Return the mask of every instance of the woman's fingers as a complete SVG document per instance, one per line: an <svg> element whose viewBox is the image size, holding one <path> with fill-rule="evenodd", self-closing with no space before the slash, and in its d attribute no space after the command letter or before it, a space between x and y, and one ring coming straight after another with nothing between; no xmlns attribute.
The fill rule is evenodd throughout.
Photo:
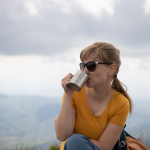
<svg viewBox="0 0 150 150"><path fill-rule="evenodd" d="M68 75L61 80L62 87L63 87L65 92L67 92L71 90L68 86L67 86L70 80L71 80L73 76L70 72Z"/></svg>

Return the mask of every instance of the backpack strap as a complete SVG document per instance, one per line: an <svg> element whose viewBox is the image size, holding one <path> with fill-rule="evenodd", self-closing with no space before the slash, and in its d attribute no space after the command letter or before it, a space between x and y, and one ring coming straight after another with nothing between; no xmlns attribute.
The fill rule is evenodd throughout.
<svg viewBox="0 0 150 150"><path fill-rule="evenodd" d="M119 143L118 144L118 149L116 150L127 150L127 146L126 139L124 131L124 129L121 134Z"/></svg>
<svg viewBox="0 0 150 150"><path fill-rule="evenodd" d="M123 129L119 139L114 147L114 150L127 150L127 146L125 134L128 133L124 130L126 126L126 123Z"/></svg>

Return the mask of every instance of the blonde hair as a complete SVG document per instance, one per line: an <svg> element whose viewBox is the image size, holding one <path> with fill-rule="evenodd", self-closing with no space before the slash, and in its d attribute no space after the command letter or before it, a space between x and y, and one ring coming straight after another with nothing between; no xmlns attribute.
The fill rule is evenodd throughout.
<svg viewBox="0 0 150 150"><path fill-rule="evenodd" d="M131 116L133 108L133 104L132 100L127 92L127 87L121 82L119 80L116 76L118 74L121 63L120 56L120 51L115 47L112 44L104 42L97 42L89 46L81 51L80 56L81 61L84 61L90 54L93 60L97 60L95 59L98 58L103 62L112 63L116 64L117 68L114 74L114 77L112 83L112 87L117 90L117 91L121 93L129 100L130 108L130 110L129 111ZM126 90L125 90L123 86L125 86Z"/></svg>

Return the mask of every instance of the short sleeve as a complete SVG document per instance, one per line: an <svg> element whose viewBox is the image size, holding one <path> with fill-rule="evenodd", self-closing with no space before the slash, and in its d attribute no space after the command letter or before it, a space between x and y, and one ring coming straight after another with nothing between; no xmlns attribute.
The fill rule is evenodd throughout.
<svg viewBox="0 0 150 150"><path fill-rule="evenodd" d="M75 99L73 95L72 104L72 108L76 109L74 108L76 108L75 105ZM61 106L63 103L65 95L65 91L62 98Z"/></svg>
<svg viewBox="0 0 150 150"><path fill-rule="evenodd" d="M118 106L114 112L114 113L109 122L116 125L123 126L125 125L126 121L129 111L130 105L129 106L129 102L126 98L126 101L124 101L118 105Z"/></svg>

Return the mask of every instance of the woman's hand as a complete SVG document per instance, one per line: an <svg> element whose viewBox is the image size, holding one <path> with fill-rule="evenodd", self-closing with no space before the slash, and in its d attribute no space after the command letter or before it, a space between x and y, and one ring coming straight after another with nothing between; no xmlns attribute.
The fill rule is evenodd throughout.
<svg viewBox="0 0 150 150"><path fill-rule="evenodd" d="M62 86L66 94L68 93L69 94L73 94L74 91L69 87L67 86L70 80L71 80L73 76L70 72L66 77L64 77L61 81Z"/></svg>

